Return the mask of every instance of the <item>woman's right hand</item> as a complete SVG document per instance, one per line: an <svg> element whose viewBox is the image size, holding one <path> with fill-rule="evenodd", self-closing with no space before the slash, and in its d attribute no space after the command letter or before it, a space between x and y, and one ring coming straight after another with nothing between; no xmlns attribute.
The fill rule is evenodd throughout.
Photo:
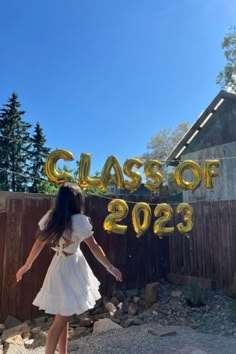
<svg viewBox="0 0 236 354"><path fill-rule="evenodd" d="M25 265L24 265L17 271L16 276L16 281L19 282L22 278L23 275L29 270L29 266Z"/></svg>

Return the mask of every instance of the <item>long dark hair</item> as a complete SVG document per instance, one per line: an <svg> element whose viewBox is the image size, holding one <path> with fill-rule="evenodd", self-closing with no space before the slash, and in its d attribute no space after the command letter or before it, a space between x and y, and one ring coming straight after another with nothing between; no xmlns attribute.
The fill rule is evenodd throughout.
<svg viewBox="0 0 236 354"><path fill-rule="evenodd" d="M60 238L65 230L70 231L71 227L71 216L78 213L83 214L84 212L84 196L79 186L70 183L66 183L62 186L61 186L57 195L56 200L55 208L50 212L49 219L46 226L44 230L38 232L37 237L39 239L47 242L48 243L57 243Z"/></svg>

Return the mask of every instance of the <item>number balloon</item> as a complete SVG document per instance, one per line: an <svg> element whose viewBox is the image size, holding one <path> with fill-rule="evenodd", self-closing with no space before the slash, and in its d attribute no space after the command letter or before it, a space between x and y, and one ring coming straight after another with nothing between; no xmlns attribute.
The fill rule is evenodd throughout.
<svg viewBox="0 0 236 354"><path fill-rule="evenodd" d="M155 221L153 229L154 233L158 235L160 237L158 238L163 238L163 235L173 233L174 231L174 227L166 227L165 225L172 219L173 215L173 211L172 207L168 204L164 203L157 205L154 211L154 215L159 218Z"/></svg>
<svg viewBox="0 0 236 354"><path fill-rule="evenodd" d="M178 223L176 226L179 232L185 236L186 238L190 238L189 234L188 233L192 230L193 226L192 215L193 217L193 208L187 203L181 203L177 206L176 211L179 214L184 213L184 221L185 225L182 223Z"/></svg>
<svg viewBox="0 0 236 354"><path fill-rule="evenodd" d="M149 228L151 220L151 210L150 205L144 202L138 202L140 203L136 203L132 211L132 221L134 229L138 238ZM142 225L140 219L140 214L143 213L143 220Z"/></svg>
<svg viewBox="0 0 236 354"><path fill-rule="evenodd" d="M128 214L129 209L127 204L124 200L120 199L113 199L108 205L108 210L111 214L108 215L105 219L103 225L104 230L110 233L124 234L127 230L127 226L125 225L120 225L115 222L117 222L122 221Z"/></svg>

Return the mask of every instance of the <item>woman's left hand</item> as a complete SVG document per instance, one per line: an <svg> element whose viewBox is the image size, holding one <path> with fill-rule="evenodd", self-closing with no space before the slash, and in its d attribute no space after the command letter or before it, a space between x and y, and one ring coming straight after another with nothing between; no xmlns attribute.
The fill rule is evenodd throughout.
<svg viewBox="0 0 236 354"><path fill-rule="evenodd" d="M122 282L122 274L119 269L113 266L111 267L108 269L107 269L109 273L113 275L117 281Z"/></svg>

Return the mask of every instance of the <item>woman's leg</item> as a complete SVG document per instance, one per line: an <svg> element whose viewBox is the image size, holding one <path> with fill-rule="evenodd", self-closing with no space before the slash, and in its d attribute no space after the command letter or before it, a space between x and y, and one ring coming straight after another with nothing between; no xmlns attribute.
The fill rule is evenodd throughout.
<svg viewBox="0 0 236 354"><path fill-rule="evenodd" d="M56 349L57 344L59 340L59 338L67 323L69 319L69 317L67 316L56 315L54 321L49 329L47 336L46 343L46 349L45 354L54 354Z"/></svg>
<svg viewBox="0 0 236 354"><path fill-rule="evenodd" d="M68 334L69 322L67 322L64 328L61 333L61 334L59 338L58 345L59 354L67 354L68 339L67 338Z"/></svg>

